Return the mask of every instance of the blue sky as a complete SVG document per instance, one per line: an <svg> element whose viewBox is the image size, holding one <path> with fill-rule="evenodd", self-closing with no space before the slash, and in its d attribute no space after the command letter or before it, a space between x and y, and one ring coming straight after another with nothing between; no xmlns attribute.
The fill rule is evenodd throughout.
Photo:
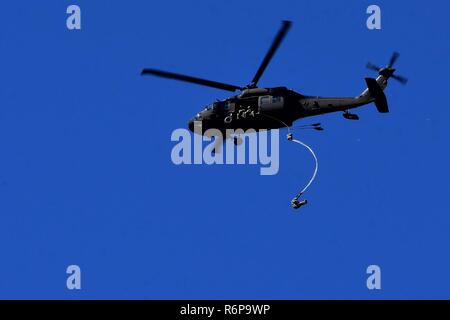
<svg viewBox="0 0 450 320"><path fill-rule="evenodd" d="M337 299L450 298L450 214L447 201L450 196L449 99L448 94L450 5L448 1L419 2L365 1L121 1L46 1L5 2L0 13L0 153L0 298L41 298L280 299L333 298ZM307 151L282 139L278 176L260 176L258 166L174 166L170 159L172 130L186 126L187 120L207 103L227 97L228 93L204 87L138 75L143 67L160 68L240 85L249 83L281 23L285 19L294 21L293 27L260 81L259 86L287 86L304 94L331 96L357 95L365 88L364 77L376 75L364 68L367 61L385 65L394 49L402 54L395 67L411 81L404 87L392 81L386 91L392 113L380 115L372 104L358 110L361 121L346 121L339 113L304 120L298 123L322 122L325 132L304 132L300 137L314 148L320 161L319 176L306 195L311 204L296 212L288 204L294 194L307 182L314 165ZM66 7L72 3L82 7L82 31L69 31L66 27ZM366 287L366 267L372 263L382 267L382 291L369 291ZM369 31L366 27L366 7L372 3L382 7L382 30ZM65 270L72 263L82 267L82 290L67 291Z"/></svg>

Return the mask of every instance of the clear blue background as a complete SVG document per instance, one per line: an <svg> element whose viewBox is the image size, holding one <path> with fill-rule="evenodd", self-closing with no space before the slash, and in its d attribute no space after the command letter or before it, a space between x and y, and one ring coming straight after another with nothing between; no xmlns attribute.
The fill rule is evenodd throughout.
<svg viewBox="0 0 450 320"><path fill-rule="evenodd" d="M366 27L366 9L373 1L71 1L46 1L3 2L0 16L0 298L200 298L204 299L403 298L450 298L450 181L449 104L450 6L449 1L375 1L382 8L382 30L369 31ZM259 176L259 166L174 166L170 159L172 130L183 127L203 105L229 94L220 90L139 75L142 67L155 67L241 85L248 84L284 18L294 21L293 27L261 80L260 86L285 85L304 94L338 96L358 95L365 87L364 77L376 75L365 68L367 60L384 66L395 49L401 53L397 72L410 78L407 87L391 81L387 91L391 114L378 114L372 104L358 110L361 121L347 121L338 113L306 120L302 123L322 121L326 132L303 132L302 139L313 146L320 160L319 176L307 194L310 204L298 211L290 209L289 200L308 179L314 166L307 151L282 139L280 173L275 176ZM374 263L382 268L382 291L369 291L366 287L366 267ZM69 31L66 27L66 7L77 3L82 9L82 31ZM82 268L82 291L66 290L66 266L76 264Z"/></svg>

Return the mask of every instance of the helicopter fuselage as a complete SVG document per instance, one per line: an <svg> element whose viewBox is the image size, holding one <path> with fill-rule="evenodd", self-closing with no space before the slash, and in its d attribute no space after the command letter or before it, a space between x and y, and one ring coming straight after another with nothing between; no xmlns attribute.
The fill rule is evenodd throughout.
<svg viewBox="0 0 450 320"><path fill-rule="evenodd" d="M375 100L369 96L365 91L359 97L329 97L305 96L298 93L285 87L277 87L273 88L254 88L243 90L241 94L234 96L222 101L216 101L197 114L194 118L189 121L189 129L194 132L200 132L204 134L207 129L217 129L224 132L228 129L240 129L245 130L252 129L257 130L281 128L288 126L292 126L293 122L299 119L332 112L343 111L354 108L373 102ZM197 126L201 126L201 131L195 128Z"/></svg>

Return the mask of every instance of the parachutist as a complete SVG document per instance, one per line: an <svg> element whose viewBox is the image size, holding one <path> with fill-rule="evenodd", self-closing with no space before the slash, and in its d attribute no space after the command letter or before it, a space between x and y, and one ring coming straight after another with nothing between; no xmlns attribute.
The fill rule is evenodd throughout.
<svg viewBox="0 0 450 320"><path fill-rule="evenodd" d="M290 141L294 140L293 139L293 134L292 133L288 133L287 135L287 139Z"/></svg>
<svg viewBox="0 0 450 320"><path fill-rule="evenodd" d="M296 198L292 199L291 203L291 207L295 209L297 209L301 207L302 206L306 205L309 202L306 200L299 201L298 197L294 197Z"/></svg>

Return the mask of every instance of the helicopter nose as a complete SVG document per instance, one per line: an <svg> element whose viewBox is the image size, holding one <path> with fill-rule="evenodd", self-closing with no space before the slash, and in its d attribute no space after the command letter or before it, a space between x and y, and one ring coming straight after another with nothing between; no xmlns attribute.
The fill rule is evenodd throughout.
<svg viewBox="0 0 450 320"><path fill-rule="evenodd" d="M188 123L188 127L191 132L194 132L194 121L192 120L191 119Z"/></svg>

